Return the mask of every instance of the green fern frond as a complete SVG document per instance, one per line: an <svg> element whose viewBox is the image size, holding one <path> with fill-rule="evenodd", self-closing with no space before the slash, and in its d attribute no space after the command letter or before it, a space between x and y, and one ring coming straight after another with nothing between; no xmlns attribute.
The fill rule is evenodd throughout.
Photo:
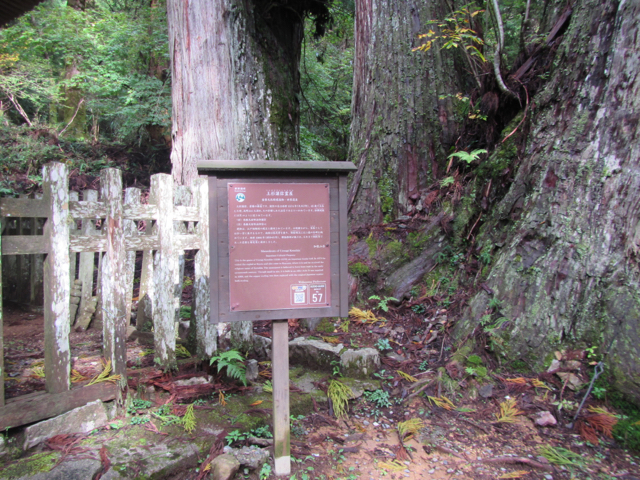
<svg viewBox="0 0 640 480"><path fill-rule="evenodd" d="M182 419L183 429L188 433L192 433L196 426L196 419L194 411L194 404L190 404L187 408L185 414Z"/></svg>

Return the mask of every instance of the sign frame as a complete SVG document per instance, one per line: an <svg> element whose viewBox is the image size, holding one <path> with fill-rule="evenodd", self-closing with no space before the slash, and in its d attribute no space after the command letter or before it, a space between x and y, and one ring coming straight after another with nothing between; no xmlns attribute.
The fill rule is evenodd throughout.
<svg viewBox="0 0 640 480"><path fill-rule="evenodd" d="M209 180L210 244L210 265L211 319L212 323L225 322L268 320L282 320L292 318L331 317L347 317L348 313L347 210L347 175L357 168L350 162L286 161L236 161L200 161L197 165L199 173L207 175ZM324 183L329 185L330 231L330 273L331 305L324 307L293 308L233 311L230 304L229 216L228 195L228 185L233 183L282 184L295 184Z"/></svg>

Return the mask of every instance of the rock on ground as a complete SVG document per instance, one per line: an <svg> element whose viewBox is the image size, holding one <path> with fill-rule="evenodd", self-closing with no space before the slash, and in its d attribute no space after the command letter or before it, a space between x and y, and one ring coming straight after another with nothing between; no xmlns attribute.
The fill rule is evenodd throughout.
<svg viewBox="0 0 640 480"><path fill-rule="evenodd" d="M27 450L53 436L61 434L86 433L103 426L107 424L108 420L106 408L101 400L97 400L58 416L30 426L25 429L25 440L23 448Z"/></svg>

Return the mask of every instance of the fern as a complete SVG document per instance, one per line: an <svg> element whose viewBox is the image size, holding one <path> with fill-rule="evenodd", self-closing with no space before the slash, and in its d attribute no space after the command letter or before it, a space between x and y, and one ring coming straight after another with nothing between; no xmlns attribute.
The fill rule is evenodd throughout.
<svg viewBox="0 0 640 480"><path fill-rule="evenodd" d="M498 422L507 423L515 423L517 419L515 417L524 413L517 408L517 403L515 399L508 398L503 402L499 404L500 409L500 413L496 415Z"/></svg>
<svg viewBox="0 0 640 480"><path fill-rule="evenodd" d="M244 386L247 386L246 375L246 370L243 364L244 358L237 350L229 350L211 358L210 365L217 363L217 370L219 374L223 368L226 368L226 375L230 378L238 380L242 382Z"/></svg>
<svg viewBox="0 0 640 480"><path fill-rule="evenodd" d="M331 399L333 406L334 414L338 419L347 415L348 400L355 398L354 394L350 387L336 380L331 380L328 387L327 396Z"/></svg>
<svg viewBox="0 0 640 480"><path fill-rule="evenodd" d="M447 157L450 159L456 157L463 161L464 161L468 164L472 163L474 160L478 159L481 154L486 154L488 150L482 149L477 149L470 152L462 151L453 153Z"/></svg>
<svg viewBox="0 0 640 480"><path fill-rule="evenodd" d="M194 412L194 404L190 404L187 408L184 417L182 418L182 422L184 430L188 433L192 433L196 426L196 418Z"/></svg>
<svg viewBox="0 0 640 480"><path fill-rule="evenodd" d="M397 428L401 442L403 443L419 432L425 426L422 420L417 418L413 418L403 422L398 422Z"/></svg>

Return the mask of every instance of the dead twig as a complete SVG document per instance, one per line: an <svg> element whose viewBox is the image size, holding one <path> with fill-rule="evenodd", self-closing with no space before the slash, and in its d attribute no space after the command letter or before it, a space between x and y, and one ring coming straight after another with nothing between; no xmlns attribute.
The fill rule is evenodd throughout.
<svg viewBox="0 0 640 480"><path fill-rule="evenodd" d="M442 452L464 460L466 462L471 462L471 460L463 454L461 454L441 445L435 445L436 449Z"/></svg>

